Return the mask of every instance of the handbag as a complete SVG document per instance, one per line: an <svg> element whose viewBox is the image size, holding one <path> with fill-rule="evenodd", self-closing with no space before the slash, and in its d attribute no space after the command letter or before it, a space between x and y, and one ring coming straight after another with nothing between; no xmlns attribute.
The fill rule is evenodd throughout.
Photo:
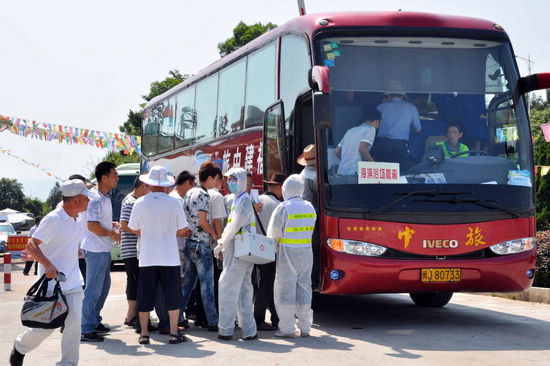
<svg viewBox="0 0 550 366"><path fill-rule="evenodd" d="M275 241L267 236L255 233L242 232L236 235L235 234L234 256L239 259L254 264L264 264L272 262L275 260ZM257 220L264 235L265 231L253 206L253 208Z"/></svg>
<svg viewBox="0 0 550 366"><path fill-rule="evenodd" d="M30 328L53 329L63 326L69 310L68 304L64 294L62 292L60 286L59 279L64 277L63 273L58 273L58 277L55 279L56 283L51 296L47 296L49 280L44 273L40 278L28 291L24 299L23 307L21 313L21 320L23 325Z"/></svg>

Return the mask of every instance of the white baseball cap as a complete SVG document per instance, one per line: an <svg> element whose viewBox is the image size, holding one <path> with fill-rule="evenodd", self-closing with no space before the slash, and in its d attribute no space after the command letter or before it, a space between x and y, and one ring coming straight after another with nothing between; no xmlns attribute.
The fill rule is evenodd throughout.
<svg viewBox="0 0 550 366"><path fill-rule="evenodd" d="M164 187L169 187L174 185L175 181L174 177L168 175L167 171L164 167L156 165L152 167L148 173L139 176L139 180L146 184L151 186Z"/></svg>
<svg viewBox="0 0 550 366"><path fill-rule="evenodd" d="M81 180L77 179L67 180L61 184L61 190L62 196L67 197L71 197L76 196L81 194L86 196L91 197L88 190L85 185Z"/></svg>

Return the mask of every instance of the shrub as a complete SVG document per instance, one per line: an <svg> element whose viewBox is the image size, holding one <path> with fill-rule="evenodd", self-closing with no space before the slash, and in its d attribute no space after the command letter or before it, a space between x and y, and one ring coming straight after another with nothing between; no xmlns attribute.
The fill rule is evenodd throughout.
<svg viewBox="0 0 550 366"><path fill-rule="evenodd" d="M533 285L540 287L550 287L550 230L545 230L537 232L537 251L536 268L536 272L534 281Z"/></svg>

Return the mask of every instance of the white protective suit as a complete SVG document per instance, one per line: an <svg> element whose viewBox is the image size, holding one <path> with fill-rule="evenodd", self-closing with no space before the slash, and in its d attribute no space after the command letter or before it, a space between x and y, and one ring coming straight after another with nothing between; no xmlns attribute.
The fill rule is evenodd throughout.
<svg viewBox="0 0 550 366"><path fill-rule="evenodd" d="M232 176L237 178L238 188L228 218L228 222L222 234L219 244L213 253L218 253L221 248L223 256L223 269L219 281L219 319L218 326L220 335L229 336L233 334L235 325L235 318L237 318L244 338L255 336L257 331L256 324L253 314L253 287L251 281L251 274L255 265L241 260L234 257L234 237L240 231L255 232L255 218L251 198L246 192L247 177L245 169L239 168L230 172Z"/></svg>
<svg viewBox="0 0 550 366"><path fill-rule="evenodd" d="M302 199L303 185L302 179L298 174L293 174L285 180L282 189L284 201L275 208L267 230L267 236L278 241L278 250L276 262L276 275L274 285L274 301L277 313L280 319L276 336L294 336L295 328L295 318L298 318L298 326L303 337L309 335L313 317L311 306L312 291L311 284L311 273L313 262L311 239L316 219L315 209L309 202Z"/></svg>

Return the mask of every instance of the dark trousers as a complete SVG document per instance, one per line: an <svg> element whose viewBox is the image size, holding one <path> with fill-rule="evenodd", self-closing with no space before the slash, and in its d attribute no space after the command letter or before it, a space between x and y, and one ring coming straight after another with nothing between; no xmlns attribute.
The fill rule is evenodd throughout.
<svg viewBox="0 0 550 366"><path fill-rule="evenodd" d="M32 266L34 262L34 273L36 276L37 272L37 266L38 262L34 261L25 261L25 266L23 272L25 274L29 274L29 272L32 267Z"/></svg>
<svg viewBox="0 0 550 366"><path fill-rule="evenodd" d="M86 262L84 258L79 258L79 268L81 272L83 279L84 284L83 287L85 287L86 281Z"/></svg>
<svg viewBox="0 0 550 366"><path fill-rule="evenodd" d="M254 317L257 325L265 322L265 314L268 307L271 314L271 322L275 327L280 322L275 309L273 292L276 266L275 262L256 266L259 268L259 286L256 292L254 307Z"/></svg>
<svg viewBox="0 0 550 366"><path fill-rule="evenodd" d="M370 151L376 162L394 162L400 164L400 173L406 171L412 164L409 156L408 147L408 141L385 138L376 138L371 151Z"/></svg>

